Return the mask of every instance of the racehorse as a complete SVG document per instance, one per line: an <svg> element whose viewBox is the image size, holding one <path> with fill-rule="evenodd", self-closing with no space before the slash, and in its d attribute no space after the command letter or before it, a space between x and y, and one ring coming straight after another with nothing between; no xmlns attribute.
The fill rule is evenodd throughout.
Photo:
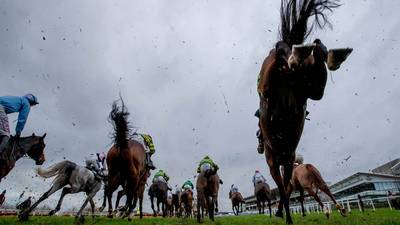
<svg viewBox="0 0 400 225"><path fill-rule="evenodd" d="M303 206L304 196L304 190L318 202L322 209L324 209L326 217L329 218L329 210L325 208L318 195L318 190L320 190L330 197L336 207L344 218L346 215L346 211L341 205L337 203L334 197L330 191L327 184L326 184L318 170L311 164L301 164L296 166L295 166L290 184L288 188L288 196L294 190L299 190L300 194L300 200L302 212L302 215L305 216L304 205Z"/></svg>
<svg viewBox="0 0 400 225"><path fill-rule="evenodd" d="M45 147L44 138L46 137L46 133L42 136L37 136L33 133L32 136L24 137L18 139L14 137L10 138L8 145L0 154L0 182L12 169L15 165L16 161L23 157L23 156L27 155L35 161L36 165L42 165L45 161L45 156L43 152Z"/></svg>
<svg viewBox="0 0 400 225"><path fill-rule="evenodd" d="M172 198L173 210L176 217L180 217L181 216L180 199L180 192L177 192L172 194Z"/></svg>
<svg viewBox="0 0 400 225"><path fill-rule="evenodd" d="M283 205L286 212L286 223L292 224L289 207L289 197L286 192L291 178L296 149L302 133L306 114L307 99L320 100L323 96L327 78L326 62L328 55L327 49L320 40L316 39L312 45L301 46L314 27L323 28L328 22L325 12L339 7L338 0L281 0L281 27L280 32L281 40L277 42L275 46L264 61L259 75L258 90L260 101L259 115L260 119L259 124L261 131L266 159L271 174L279 190L280 201L276 216L283 217ZM315 16L315 25L308 29L308 20L311 16ZM280 166L283 166L283 175L281 175ZM351 49L344 52L348 55ZM331 68L338 69L337 65Z"/></svg>
<svg viewBox="0 0 400 225"><path fill-rule="evenodd" d="M27 220L30 212L31 212L36 208L38 204L45 200L55 192L62 188L63 188L60 198L57 205L55 209L50 211L48 215L53 215L60 210L63 199L67 194L72 194L80 192L85 192L87 196L85 201L76 215L76 218L83 218L82 212L86 205L90 202L91 207L92 211L92 215L94 218L94 212L95 206L93 198L96 194L101 188L101 178L99 177L93 172L85 167L76 164L70 161L66 160L55 164L46 169L38 168L37 172L39 176L44 178L48 178L56 176L54 180L51 188L46 192L31 206L27 209L22 211L18 216L20 220Z"/></svg>
<svg viewBox="0 0 400 225"><path fill-rule="evenodd" d="M233 192L233 194L230 190L229 195L230 200L231 198L232 205L232 209L235 215L239 215L240 212L243 212L243 203L245 203L245 202L240 192Z"/></svg>
<svg viewBox="0 0 400 225"><path fill-rule="evenodd" d="M266 183L257 183L254 188L254 193L256 197L257 207L259 211L259 214L264 214L265 206L265 202L268 202L269 211L270 213L270 217L272 217L271 202L271 191L269 185Z"/></svg>
<svg viewBox="0 0 400 225"><path fill-rule="evenodd" d="M168 191L168 187L166 182L158 181L156 181L151 185L148 192L149 197L150 195L151 207L153 211L153 216L155 216L156 217L160 210L160 205L161 203L162 211L162 216L165 217L166 215L166 207ZM154 198L156 198L157 202L157 212L155 211L154 204Z"/></svg>
<svg viewBox="0 0 400 225"><path fill-rule="evenodd" d="M218 196L219 186L221 182L219 177L217 173L212 171L210 165L210 169L201 171L197 178L196 186L197 196L197 220L199 224L203 218L204 220L204 211L207 210L210 219L214 222L214 211L218 213Z"/></svg>
<svg viewBox="0 0 400 225"><path fill-rule="evenodd" d="M181 202L180 203L181 207L179 208L184 209L185 215L187 217L191 217L192 213L193 205L193 193L191 189L187 189L183 191L182 191L180 195Z"/></svg>
<svg viewBox="0 0 400 225"><path fill-rule="evenodd" d="M109 171L108 170L107 195L109 208L108 213L109 218L113 216L112 201L112 194L121 184L127 193L126 205L127 207L126 215L129 221L135 215L133 211L139 198L140 209L143 198L144 186L148 177L148 169L145 165L145 150L143 145L136 141L130 138L130 129L128 121L129 113L125 107L123 100L121 99L122 106L118 106L116 101L113 103L109 118L114 128L114 144L107 153L107 164Z"/></svg>

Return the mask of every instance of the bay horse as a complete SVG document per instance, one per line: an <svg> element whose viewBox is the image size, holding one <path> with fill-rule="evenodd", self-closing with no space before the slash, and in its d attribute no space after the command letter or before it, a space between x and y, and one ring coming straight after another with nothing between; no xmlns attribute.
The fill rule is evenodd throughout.
<svg viewBox="0 0 400 225"><path fill-rule="evenodd" d="M218 196L219 186L221 182L219 177L216 172L208 171L201 171L197 178L196 186L197 196L197 220L199 224L203 218L204 220L204 211L207 210L209 218L214 222L214 211L218 213Z"/></svg>
<svg viewBox="0 0 400 225"><path fill-rule="evenodd" d="M75 217L81 219L83 219L82 212L88 203L90 203L92 211L92 215L94 218L94 213L95 205L93 199L96 194L101 188L102 183L101 178L94 174L95 173L83 166L80 166L70 161L66 160L55 164L46 169L40 168L37 169L38 176L45 178L55 177L52 183L53 183L50 189L46 192L32 205L18 214L19 220L23 221L28 219L29 213L33 211L39 204L61 188L63 188L60 198L55 209L51 210L48 215L53 215L60 210L62 202L66 194L72 194L81 192L85 192L87 196L83 204L79 210Z"/></svg>
<svg viewBox="0 0 400 225"><path fill-rule="evenodd" d="M261 153L265 152L265 156L272 177L277 185L280 197L280 201L276 216L283 217L283 205L286 212L286 223L293 224L289 208L289 197L286 192L291 178L296 149L302 133L306 114L307 99L320 100L323 96L327 78L326 64L328 53L327 49L320 40L316 39L312 45L301 46L314 27L322 28L329 23L325 11L331 11L340 6L337 0L282 0L280 9L281 19L280 39L264 61L261 68L257 90L260 98L259 117L259 124L264 145ZM308 18L315 16L315 25L308 29ZM283 167L283 175L280 171L281 166Z"/></svg>
<svg viewBox="0 0 400 225"><path fill-rule="evenodd" d="M232 205L232 209L235 215L239 215L240 212L243 212L243 203L245 203L245 202L240 192L231 192L230 190L229 195L229 199L230 197Z"/></svg>
<svg viewBox="0 0 400 225"><path fill-rule="evenodd" d="M151 185L148 192L149 197L150 195L151 207L153 211L153 216L156 217L160 210L160 205L161 203L162 215L164 218L166 215L166 207L168 191L168 186L166 182L158 181L156 181ZM155 211L154 204L154 198L156 198L157 212Z"/></svg>
<svg viewBox="0 0 400 225"><path fill-rule="evenodd" d="M330 191L327 184L323 179L319 171L311 164L300 164L295 166L290 184L288 188L288 196L294 190L299 190L300 194L300 200L302 212L302 215L305 216L304 205L303 206L304 196L304 191L305 191L316 200L324 211L327 218L329 218L329 210L325 208L323 204L318 195L318 190L320 190L326 194L330 198L337 208L342 216L345 217L346 215L346 211L341 205L337 203L334 197Z"/></svg>
<svg viewBox="0 0 400 225"><path fill-rule="evenodd" d="M271 202L271 191L269 185L266 183L264 183L260 182L262 183L257 183L254 187L254 194L256 197L257 207L259 211L259 214L264 214L265 212L265 202L269 203L268 204L270 215L270 217L272 217Z"/></svg>
<svg viewBox="0 0 400 225"><path fill-rule="evenodd" d="M45 161L44 149L46 145L44 142L44 138L46 137L46 133L42 136L37 136L33 133L32 136L24 137L19 138L11 137L8 144L5 148L0 154L0 181L12 170L15 165L16 161L23 157L23 156L27 155L35 161L36 165L42 165Z"/></svg>
<svg viewBox="0 0 400 225"><path fill-rule="evenodd" d="M113 101L112 109L109 116L109 120L113 126L114 130L113 138L114 144L107 153L108 178L107 187L107 195L109 208L108 213L108 217L113 217L112 200L112 194L120 185L124 187L127 195L126 205L127 207L126 216L128 216L128 220L131 220L134 215L134 209L138 199L140 209L143 198L144 186L147 180L149 171L145 164L145 150L143 145L133 139L130 138L130 132L131 130L128 121L129 112L127 110L121 97L120 99L122 106L117 106L117 101Z"/></svg>
<svg viewBox="0 0 400 225"><path fill-rule="evenodd" d="M186 217L190 217L192 216L193 202L193 194L192 190L188 189L184 190L183 190L180 195L181 202L180 203L181 207L179 208L184 209L185 215Z"/></svg>

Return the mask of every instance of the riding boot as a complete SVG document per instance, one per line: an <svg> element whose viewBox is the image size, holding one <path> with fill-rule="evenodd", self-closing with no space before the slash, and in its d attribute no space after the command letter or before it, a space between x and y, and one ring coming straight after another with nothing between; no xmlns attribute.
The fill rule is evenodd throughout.
<svg viewBox="0 0 400 225"><path fill-rule="evenodd" d="M256 134L258 139L259 144L258 145L257 150L259 154L263 154L264 152L264 141L262 133L260 129L259 129Z"/></svg>
<svg viewBox="0 0 400 225"><path fill-rule="evenodd" d="M151 159L150 153L146 153L145 155L146 155L145 159L146 158L145 162L146 160L146 164L147 168L151 169L152 170L156 169L156 168L153 164L153 163Z"/></svg>

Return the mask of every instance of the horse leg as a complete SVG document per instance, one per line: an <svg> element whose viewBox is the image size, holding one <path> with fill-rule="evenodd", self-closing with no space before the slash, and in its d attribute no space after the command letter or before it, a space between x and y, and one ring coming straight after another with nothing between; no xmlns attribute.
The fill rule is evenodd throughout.
<svg viewBox="0 0 400 225"><path fill-rule="evenodd" d="M267 199L268 203L270 218L272 217L271 201L271 199L269 198Z"/></svg>
<svg viewBox="0 0 400 225"><path fill-rule="evenodd" d="M152 196L150 196L151 203L151 207L153 211L153 216L156 217L156 212L154 206L154 197Z"/></svg>
<svg viewBox="0 0 400 225"><path fill-rule="evenodd" d="M62 188L62 187L66 185L66 183L64 182L55 181L53 186L38 199L40 200L37 201L30 207L26 210L22 211L18 216L19 220L23 221L28 219L29 215L30 212L37 207L38 204L46 199L55 192Z"/></svg>
<svg viewBox="0 0 400 225"><path fill-rule="evenodd" d="M293 171L293 164L289 163L284 166L283 183L284 181L284 190L286 190L287 190L288 186L289 186ZM286 191L284 192L285 196L285 199L284 204L286 215L286 223L289 224L293 224L292 218L291 218L289 205L290 195L287 194Z"/></svg>
<svg viewBox="0 0 400 225"><path fill-rule="evenodd" d="M215 213L218 213L219 209L218 208L218 196L214 195L216 196L213 196L213 201L215 201Z"/></svg>
<svg viewBox="0 0 400 225"><path fill-rule="evenodd" d="M143 217L143 212L142 208L143 202L143 192L142 192L139 197L139 207L140 219L144 218Z"/></svg>
<svg viewBox="0 0 400 225"><path fill-rule="evenodd" d="M53 215L60 210L61 205L64 197L66 196L64 195L71 193L71 189L72 190L70 187L67 187L63 188L60 198L57 205L55 209L51 210L48 215L50 216Z"/></svg>
<svg viewBox="0 0 400 225"><path fill-rule="evenodd" d="M163 216L165 219L166 215L166 199L163 199L165 200L161 203L162 205L162 210Z"/></svg>
<svg viewBox="0 0 400 225"><path fill-rule="evenodd" d="M94 199L90 199L90 202L92 214L92 218L95 218L95 214L94 216L95 210L95 204L93 200Z"/></svg>
<svg viewBox="0 0 400 225"><path fill-rule="evenodd" d="M157 216L160 212L160 208L159 205L160 205L160 201L158 197L157 199Z"/></svg>
<svg viewBox="0 0 400 225"><path fill-rule="evenodd" d="M99 209L100 213L101 212L105 209L106 205L107 193L107 186L105 183L104 188L103 201L102 205Z"/></svg>
<svg viewBox="0 0 400 225"><path fill-rule="evenodd" d="M124 190L120 190L122 191L118 191L117 196L116 202L115 205L115 210L118 210L120 199L121 199L124 194L125 196L125 194ZM126 211L126 204L123 208L125 208L120 210L122 211Z"/></svg>
<svg viewBox="0 0 400 225"><path fill-rule="evenodd" d="M277 165L273 164L275 165L270 165L270 173L272 177L277 185L279 191L280 197L280 199L277 212L276 212L275 216L283 218L283 205L286 200L286 194L283 182L279 169L279 165ZM260 213L261 215L261 210Z"/></svg>
<svg viewBox="0 0 400 225"><path fill-rule="evenodd" d="M85 201L79 210L75 217L76 218L78 218L82 216L82 212L83 210L89 202L92 197L91 196L87 196L87 199L86 197Z"/></svg>
<svg viewBox="0 0 400 225"><path fill-rule="evenodd" d="M325 194L329 196L334 203L336 207L339 211L342 216L345 217L346 217L346 211L341 205L337 203L334 197L330 191L328 187L329 186L324 185L318 188L325 193Z"/></svg>
<svg viewBox="0 0 400 225"><path fill-rule="evenodd" d="M204 194L202 190L197 189L197 222L200 223L202 218L204 218L203 206L204 202Z"/></svg>
<svg viewBox="0 0 400 225"><path fill-rule="evenodd" d="M314 198L324 211L327 218L328 220L329 218L329 210L326 209L325 211L324 206L322 202L316 192L313 192L315 191L311 188L309 188L308 190L307 188L307 192L310 193L308 194Z"/></svg>
<svg viewBox="0 0 400 225"><path fill-rule="evenodd" d="M300 195L300 199L302 214L303 217L306 216L304 208L304 190L303 188L299 188Z"/></svg>
<svg viewBox="0 0 400 225"><path fill-rule="evenodd" d="M109 204L108 213L108 217L111 218L113 217L112 197L113 193L118 187L119 175L112 177L110 173L109 177L107 190L108 206Z"/></svg>
<svg viewBox="0 0 400 225"><path fill-rule="evenodd" d="M256 203L257 201L257 207L260 215L261 213L261 206L259 198L257 197Z"/></svg>
<svg viewBox="0 0 400 225"><path fill-rule="evenodd" d="M214 201L214 197L209 197L208 200L209 205L208 203L209 211L209 216L212 221L214 221L214 205L215 205Z"/></svg>

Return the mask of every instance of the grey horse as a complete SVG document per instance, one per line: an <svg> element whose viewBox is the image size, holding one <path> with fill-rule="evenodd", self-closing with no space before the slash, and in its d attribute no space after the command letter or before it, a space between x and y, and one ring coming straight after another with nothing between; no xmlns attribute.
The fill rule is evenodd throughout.
<svg viewBox="0 0 400 225"><path fill-rule="evenodd" d="M76 215L76 219L77 218L83 219L82 212L89 201L91 206L92 212L93 217L94 213L95 206L93 198L96 194L101 188L102 183L101 178L96 174L84 166L80 166L73 162L66 160L55 164L46 169L39 168L37 171L38 175L45 178L55 177L52 187L39 198L32 206L25 210L21 212L18 216L20 220L27 220L30 212L31 212L36 208L38 204L46 199L55 192L62 188L63 188L60 198L57 205L55 209L50 211L48 215L52 215L59 211L64 197L68 194L71 194L81 192L86 192L87 197L85 201ZM70 187L64 187L68 185Z"/></svg>

